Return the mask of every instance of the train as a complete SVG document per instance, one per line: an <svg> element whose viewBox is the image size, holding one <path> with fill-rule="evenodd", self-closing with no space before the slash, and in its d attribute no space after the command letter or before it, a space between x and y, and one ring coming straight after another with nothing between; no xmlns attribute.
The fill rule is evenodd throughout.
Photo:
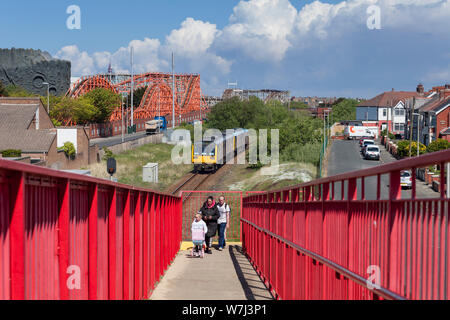
<svg viewBox="0 0 450 320"><path fill-rule="evenodd" d="M245 151L248 145L249 141L246 129L235 129L233 134L227 134L226 132L222 132L222 137L217 139L217 138L208 139L208 141L204 141L197 143L192 146L192 162L194 165L194 172L198 173L201 172L215 172L227 162L227 157L233 157ZM243 145L239 145L238 141L243 141ZM228 144L232 147L231 148L227 146ZM243 136L243 138L239 137ZM244 140L237 140L242 139Z"/></svg>

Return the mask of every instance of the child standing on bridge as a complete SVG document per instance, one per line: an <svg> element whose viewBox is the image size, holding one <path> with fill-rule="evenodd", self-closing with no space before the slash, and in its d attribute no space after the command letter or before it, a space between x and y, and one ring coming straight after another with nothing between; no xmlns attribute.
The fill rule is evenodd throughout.
<svg viewBox="0 0 450 320"><path fill-rule="evenodd" d="M203 247L205 243L205 236L208 231L208 228L206 224L202 219L202 215L197 213L195 216L195 220L193 221L191 229L192 233L192 239L194 247L191 252L191 256L197 255L198 256L204 257L204 249Z"/></svg>

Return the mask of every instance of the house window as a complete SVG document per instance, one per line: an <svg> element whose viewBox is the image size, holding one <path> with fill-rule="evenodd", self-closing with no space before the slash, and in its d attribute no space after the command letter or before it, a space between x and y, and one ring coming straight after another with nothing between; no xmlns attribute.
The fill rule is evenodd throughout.
<svg viewBox="0 0 450 320"><path fill-rule="evenodd" d="M401 123L395 123L394 126L394 131L397 132L403 132L405 128L405 125Z"/></svg>
<svg viewBox="0 0 450 320"><path fill-rule="evenodd" d="M405 114L405 110L403 109L395 109L395 116L404 116Z"/></svg>
<svg viewBox="0 0 450 320"><path fill-rule="evenodd" d="M383 117L386 117L387 115L387 109L383 109Z"/></svg>

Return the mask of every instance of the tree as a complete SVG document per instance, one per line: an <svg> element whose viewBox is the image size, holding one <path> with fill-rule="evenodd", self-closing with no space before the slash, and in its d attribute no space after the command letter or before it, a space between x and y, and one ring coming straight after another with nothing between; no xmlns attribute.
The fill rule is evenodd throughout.
<svg viewBox="0 0 450 320"><path fill-rule="evenodd" d="M83 125L94 122L97 117L98 109L92 104L90 100L83 97L77 99L65 98L60 99L60 102L50 107L50 115L55 125L60 126L68 121L72 121L78 124Z"/></svg>
<svg viewBox="0 0 450 320"><path fill-rule="evenodd" d="M6 92L5 96L14 97L33 97L38 96L27 91L23 88L19 86L9 84L5 89L5 93Z"/></svg>
<svg viewBox="0 0 450 320"><path fill-rule="evenodd" d="M141 87L134 90L133 99L133 105L135 109L140 106L141 102L146 90L147 90L148 86L144 86L146 87ZM128 101L127 104L129 107L131 104L131 95L128 95L127 98Z"/></svg>
<svg viewBox="0 0 450 320"><path fill-rule="evenodd" d="M306 109L311 108L308 105L302 102L295 101L291 101L290 104L290 108L291 110L302 109Z"/></svg>
<svg viewBox="0 0 450 320"><path fill-rule="evenodd" d="M355 120L356 118L356 108L358 104L358 101L354 99L340 99L335 102L337 103L332 106L331 121L332 124L345 120Z"/></svg>
<svg viewBox="0 0 450 320"><path fill-rule="evenodd" d="M69 159L74 159L76 155L76 150L74 144L71 142L65 142L63 146L57 150L63 151Z"/></svg>
<svg viewBox="0 0 450 320"><path fill-rule="evenodd" d="M109 120L112 113L119 105L120 107L121 100L120 96L106 89L101 88L97 88L87 93L84 97L85 99L89 100L91 104L95 107L96 111L94 113L92 108L89 113L92 117L90 118L90 122L101 123L107 122Z"/></svg>
<svg viewBox="0 0 450 320"><path fill-rule="evenodd" d="M446 140L442 139L438 139L434 141L427 147L427 152L431 153L440 151L445 150L450 148L450 142Z"/></svg>

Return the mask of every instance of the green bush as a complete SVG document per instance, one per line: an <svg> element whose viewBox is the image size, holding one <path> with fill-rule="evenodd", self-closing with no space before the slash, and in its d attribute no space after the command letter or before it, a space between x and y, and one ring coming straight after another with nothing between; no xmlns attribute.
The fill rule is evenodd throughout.
<svg viewBox="0 0 450 320"><path fill-rule="evenodd" d="M398 142L398 149L397 149L399 157L409 157L410 142L406 140L405 140ZM412 142L411 145L411 155L416 157L417 153L417 142ZM426 153L427 149L425 145L421 144L420 145L419 150L419 154L421 155Z"/></svg>
<svg viewBox="0 0 450 320"><path fill-rule="evenodd" d="M450 142L446 140L442 139L438 139L438 140L432 142L427 148L427 152L431 153L440 151L445 150L450 148Z"/></svg>
<svg viewBox="0 0 450 320"><path fill-rule="evenodd" d="M394 140L396 139L396 135L392 134L394 133L389 132L389 138L390 140ZM382 137L386 137L387 135L387 131L386 129L382 131L381 134Z"/></svg>
<svg viewBox="0 0 450 320"><path fill-rule="evenodd" d="M106 161L111 158L114 158L114 155L112 151L106 147L102 147L104 148L102 149L105 153L104 157L103 155L103 160Z"/></svg>
<svg viewBox="0 0 450 320"><path fill-rule="evenodd" d="M22 155L22 151L20 150L9 149L1 152L3 158L14 158L21 157Z"/></svg>
<svg viewBox="0 0 450 320"><path fill-rule="evenodd" d="M57 150L62 151L66 154L67 158L74 159L76 155L76 150L73 143L71 142L67 142L63 144L65 145Z"/></svg>

